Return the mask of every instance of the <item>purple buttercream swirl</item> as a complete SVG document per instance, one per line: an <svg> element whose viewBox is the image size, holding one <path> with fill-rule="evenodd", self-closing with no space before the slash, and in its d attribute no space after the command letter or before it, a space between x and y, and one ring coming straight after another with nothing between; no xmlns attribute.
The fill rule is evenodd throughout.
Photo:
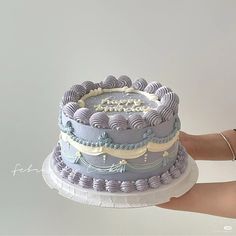
<svg viewBox="0 0 236 236"><path fill-rule="evenodd" d="M180 171L182 174L185 170L187 165L187 161L182 161L176 160L175 165Z"/></svg>
<svg viewBox="0 0 236 236"><path fill-rule="evenodd" d="M147 85L147 81L145 79L141 78L137 80L132 84L132 85L134 89L138 90L143 91Z"/></svg>
<svg viewBox="0 0 236 236"><path fill-rule="evenodd" d="M158 111L154 110L152 110L148 111L148 112L144 114L144 118L150 126L156 126L161 123L162 119L161 115Z"/></svg>
<svg viewBox="0 0 236 236"><path fill-rule="evenodd" d="M86 93L86 91L85 87L81 86L83 85L75 84L77 85L74 85L69 89L76 92L79 96L79 98L83 97Z"/></svg>
<svg viewBox="0 0 236 236"><path fill-rule="evenodd" d="M158 88L155 93L156 96L160 99L167 93L172 92L173 91L169 88L165 86L161 86L163 87Z"/></svg>
<svg viewBox="0 0 236 236"><path fill-rule="evenodd" d="M91 188L93 183L93 178L85 175L81 175L79 182L79 185L84 188Z"/></svg>
<svg viewBox="0 0 236 236"><path fill-rule="evenodd" d="M86 89L86 93L88 93L92 90L94 89L94 83L91 81L86 81L82 83L82 86Z"/></svg>
<svg viewBox="0 0 236 236"><path fill-rule="evenodd" d="M92 127L99 128L107 128L109 127L108 122L109 124L109 118L106 114L105 112L97 112L95 113L90 117L89 122Z"/></svg>
<svg viewBox="0 0 236 236"><path fill-rule="evenodd" d="M111 117L110 118L109 123L109 127L112 129L119 130L123 130L127 129L128 125L126 118L122 115L121 114L117 114Z"/></svg>
<svg viewBox="0 0 236 236"><path fill-rule="evenodd" d="M187 156L187 152L184 146L183 145L179 145L178 154L178 156Z"/></svg>
<svg viewBox="0 0 236 236"><path fill-rule="evenodd" d="M151 176L153 177L149 178L148 182L150 187L153 188L158 188L161 184L160 176Z"/></svg>
<svg viewBox="0 0 236 236"><path fill-rule="evenodd" d="M109 75L105 80L103 86L104 84L104 88L108 88L109 89L118 87L118 81L113 75Z"/></svg>
<svg viewBox="0 0 236 236"><path fill-rule="evenodd" d="M178 113L178 109L179 99L178 95L172 92L168 92L170 93L166 93L161 99L161 104L167 106L173 110L174 114L177 114Z"/></svg>
<svg viewBox="0 0 236 236"><path fill-rule="evenodd" d="M119 181L115 180L109 180L107 181L106 181L105 185L106 185L105 189L109 192L116 192L120 190L120 185Z"/></svg>
<svg viewBox="0 0 236 236"><path fill-rule="evenodd" d="M119 192L118 191L129 193L136 190L141 191L145 191L149 188L158 188L162 184L168 184L174 179L179 177L186 170L187 166L187 154L185 148L179 144L178 157L173 166L168 170L159 176L153 176L147 179L141 179L134 181L126 181L110 180L98 179L87 176L78 172L72 171L71 168L67 167L63 161L55 159L56 156L61 156L61 154L58 154L58 150L60 150L60 145L58 142L58 146L54 149L53 156L56 163L54 163L55 168L59 171L61 176L68 179L68 181L74 184L78 184L84 188L92 188L97 191ZM57 149L57 152L54 151ZM179 156L184 156L182 157Z"/></svg>
<svg viewBox="0 0 236 236"><path fill-rule="evenodd" d="M135 190L135 186L133 182L131 181L122 181L120 186L120 190L123 192L127 193L131 192Z"/></svg>
<svg viewBox="0 0 236 236"><path fill-rule="evenodd" d="M69 174L68 179L69 181L74 184L78 184L81 176L81 173L74 171L73 171Z"/></svg>
<svg viewBox="0 0 236 236"><path fill-rule="evenodd" d="M128 117L128 122L129 126L133 129L140 129L144 127L145 127L145 123L141 115L137 114L133 114Z"/></svg>
<svg viewBox="0 0 236 236"><path fill-rule="evenodd" d="M57 144L54 149L53 152L55 157L56 156L57 158L57 156L61 156L61 149L59 144Z"/></svg>
<svg viewBox="0 0 236 236"><path fill-rule="evenodd" d="M53 163L56 164L57 164L57 163L62 161L62 159L61 155L59 156L54 155L53 158L54 156L53 161Z"/></svg>
<svg viewBox="0 0 236 236"><path fill-rule="evenodd" d="M132 82L130 78L128 76L124 75L123 75L119 77L118 80L118 86L121 87L126 87L124 86L131 87L132 86Z"/></svg>
<svg viewBox="0 0 236 236"><path fill-rule="evenodd" d="M148 188L148 183L146 179L138 179L140 180L136 180L135 183L136 189L139 191L146 191Z"/></svg>
<svg viewBox="0 0 236 236"><path fill-rule="evenodd" d="M62 99L62 104L64 105L70 102L77 102L79 100L79 96L77 92L73 90L69 90L65 92Z"/></svg>
<svg viewBox="0 0 236 236"><path fill-rule="evenodd" d="M183 154L178 153L177 157L177 161L178 159L181 163L181 161L185 161L187 158L187 153L183 153Z"/></svg>
<svg viewBox="0 0 236 236"><path fill-rule="evenodd" d="M105 180L103 179L95 179L94 177L93 182L93 189L97 191L104 191L105 189Z"/></svg>
<svg viewBox="0 0 236 236"><path fill-rule="evenodd" d="M146 86L147 87L143 90L148 93L153 94L157 91L156 90L162 86L160 83L153 81L155 82L151 82Z"/></svg>
<svg viewBox="0 0 236 236"><path fill-rule="evenodd" d="M67 104L63 106L63 110L64 114L70 118L73 118L74 114L80 107L78 103L74 102L71 102L67 103Z"/></svg>
<svg viewBox="0 0 236 236"><path fill-rule="evenodd" d="M59 172L63 170L62 169L66 167L66 164L62 161L56 163L56 167Z"/></svg>
<svg viewBox="0 0 236 236"><path fill-rule="evenodd" d="M85 124L89 124L89 120L93 113L93 111L87 108L81 108L79 109L75 112L73 116L74 120L76 120L78 122Z"/></svg>
<svg viewBox="0 0 236 236"><path fill-rule="evenodd" d="M66 167L61 170L60 175L64 178L68 178L69 175L72 171L72 169L66 166Z"/></svg>
<svg viewBox="0 0 236 236"><path fill-rule="evenodd" d="M165 121L170 120L173 116L173 110L170 108L166 106L162 105L158 106L156 110L161 116L163 121Z"/></svg>
<svg viewBox="0 0 236 236"><path fill-rule="evenodd" d="M94 89L97 89L101 87L100 84L101 83L94 83Z"/></svg>
<svg viewBox="0 0 236 236"><path fill-rule="evenodd" d="M78 98L79 96L77 92L73 90L69 90L65 92L64 95L65 96L71 97L75 97Z"/></svg>
<svg viewBox="0 0 236 236"><path fill-rule="evenodd" d="M174 165L169 169L171 170L169 170L171 176L173 177L171 178L178 178L181 174L180 170Z"/></svg>
<svg viewBox="0 0 236 236"><path fill-rule="evenodd" d="M169 92L165 94L164 95L161 99L161 103L164 105L169 105L171 107L176 104L179 104L179 98L177 94L172 92Z"/></svg>
<svg viewBox="0 0 236 236"><path fill-rule="evenodd" d="M163 174L161 174L160 178L161 176L160 181L161 179L161 183L165 184L169 184L170 183L172 179L170 174L169 171L164 172Z"/></svg>

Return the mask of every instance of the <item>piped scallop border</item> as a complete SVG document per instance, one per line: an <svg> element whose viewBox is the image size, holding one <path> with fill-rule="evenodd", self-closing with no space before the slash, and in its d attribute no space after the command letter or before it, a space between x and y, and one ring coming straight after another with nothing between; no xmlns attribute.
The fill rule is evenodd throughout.
<svg viewBox="0 0 236 236"><path fill-rule="evenodd" d="M71 119L76 121L96 128L120 130L131 129L139 129L150 126L157 126L161 123L170 119L174 115L178 113L179 98L170 88L163 86L158 82L152 82L148 83L144 78L138 79L132 83L131 79L127 75L122 75L117 80L114 76L110 75L105 80L99 83L94 83L91 81L86 81L79 85L73 85L69 90L65 92L60 104L61 109L64 114ZM157 100L159 104L156 109L152 109L143 114L142 116L138 114L133 114L127 118L120 114L109 117L105 112L94 112L90 109L83 107L83 98L89 97L90 95L94 96L113 89L119 89L122 88L126 90L126 91L143 93Z"/></svg>
<svg viewBox="0 0 236 236"><path fill-rule="evenodd" d="M135 191L145 191L150 188L154 188L154 189L158 188L163 184L171 184L172 180L178 178L185 172L187 165L187 160L188 156L186 151L182 145L179 145L179 148L176 161L168 170L160 175L153 176L149 178L143 179L139 179L135 181L127 181L109 180L98 178L93 178L89 176L82 174L78 171L74 171L63 162L61 155L61 148L59 142L53 152L53 164L55 169L62 177L62 178L66 179L73 184L79 185L84 188L88 188L92 189L96 191L119 192L123 192L127 193Z"/></svg>

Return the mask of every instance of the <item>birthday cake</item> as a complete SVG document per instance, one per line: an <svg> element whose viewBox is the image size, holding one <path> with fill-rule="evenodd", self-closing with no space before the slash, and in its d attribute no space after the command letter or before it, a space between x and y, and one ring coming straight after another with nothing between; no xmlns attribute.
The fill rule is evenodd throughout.
<svg viewBox="0 0 236 236"><path fill-rule="evenodd" d="M179 98L172 90L158 82L148 82L142 78L132 81L126 74L116 78L111 75L99 83L88 81L74 85L64 93L59 106L59 123L60 133L58 142L53 151L44 161L42 171L44 179L49 186L58 190L61 195L75 201L82 203L105 207L125 208L150 206L169 201L173 197L179 197L193 187L197 180L198 174L198 169L196 164L179 141L180 120L178 114Z"/></svg>

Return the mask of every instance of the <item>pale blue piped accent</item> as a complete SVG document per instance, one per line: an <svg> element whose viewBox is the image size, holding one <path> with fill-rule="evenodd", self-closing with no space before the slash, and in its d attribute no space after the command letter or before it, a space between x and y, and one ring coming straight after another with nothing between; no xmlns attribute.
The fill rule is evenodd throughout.
<svg viewBox="0 0 236 236"><path fill-rule="evenodd" d="M176 157L176 155L172 155L167 158L160 159L150 163L141 163L143 164L125 162L123 163L122 161L116 164L112 164L111 166L104 166L94 165L90 163L85 159L81 153L78 154L80 155L70 155L64 152L62 152L63 156L70 162L76 164L82 164L87 167L87 169L91 174L91 172L108 173L113 173L129 171L138 171L140 172L153 171L162 166L166 166L169 161Z"/></svg>
<svg viewBox="0 0 236 236"><path fill-rule="evenodd" d="M172 182L172 178L177 178L186 170L187 164L187 157L185 160L181 161L176 160L173 166L163 174L157 176L153 176L147 179L141 179L134 181L119 181L99 179L92 178L78 172L71 172L64 162L60 160L56 161L54 165L57 171L61 172L65 169L71 173L65 176L71 183L75 184L79 184L83 187L88 188L92 188L96 190L114 192L118 191L129 192L135 191L134 184L137 190L141 191L145 191L149 188L158 188L162 184L168 184ZM180 144L178 152L178 155L186 155L185 150ZM121 170L124 170L122 165ZM114 165L111 166L114 167ZM59 148L61 151L60 147Z"/></svg>
<svg viewBox="0 0 236 236"><path fill-rule="evenodd" d="M160 137L155 137L155 134L154 134L152 129L147 129L147 130L143 135L143 140L137 143L129 144L121 144L113 143L113 141L106 132L103 132L98 138L98 142L95 142L76 137L73 133L74 130L72 126L72 124L69 120L66 124L66 126L63 126L61 122L61 115L59 112L59 126L61 131L68 134L71 138L80 144L82 144L86 146L94 146L99 147L104 146L110 148L126 150L131 150L136 149L142 147L148 143L148 142L161 143L159 144L165 143L171 140L176 134L180 129L180 121L178 117L176 119L174 124L174 128L173 130L168 136L159 138Z"/></svg>
<svg viewBox="0 0 236 236"><path fill-rule="evenodd" d="M112 143L112 140L105 131L104 133L103 131L102 135L99 136L98 139L100 143L104 145L104 144L108 144Z"/></svg>

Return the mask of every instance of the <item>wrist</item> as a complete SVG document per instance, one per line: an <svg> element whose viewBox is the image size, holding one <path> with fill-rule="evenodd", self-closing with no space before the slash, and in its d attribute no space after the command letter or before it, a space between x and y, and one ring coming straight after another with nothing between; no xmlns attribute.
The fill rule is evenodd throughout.
<svg viewBox="0 0 236 236"><path fill-rule="evenodd" d="M226 130L220 133L222 137L227 145L229 150L230 150L233 162L234 161L236 160L236 134L235 130Z"/></svg>

